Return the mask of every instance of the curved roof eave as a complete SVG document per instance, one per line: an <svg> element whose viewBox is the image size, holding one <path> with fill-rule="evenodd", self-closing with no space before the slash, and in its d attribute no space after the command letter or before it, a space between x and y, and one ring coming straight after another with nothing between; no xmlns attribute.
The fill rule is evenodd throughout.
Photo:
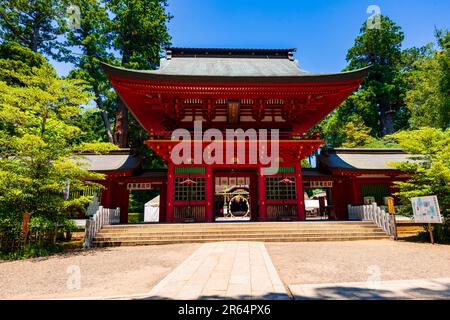
<svg viewBox="0 0 450 320"><path fill-rule="evenodd" d="M317 74L319 73L306 73L296 76L233 76L187 75L174 75L162 74L157 71L134 70L118 67L104 63L100 64L106 74L110 77L116 77L134 80L169 82L182 82L203 83L207 82L220 83L303 83L342 82L359 80L366 76L371 66L360 69L346 72Z"/></svg>

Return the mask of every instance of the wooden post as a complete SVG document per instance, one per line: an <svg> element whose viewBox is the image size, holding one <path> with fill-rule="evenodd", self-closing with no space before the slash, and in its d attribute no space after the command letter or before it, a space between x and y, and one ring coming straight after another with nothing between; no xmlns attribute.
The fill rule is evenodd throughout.
<svg viewBox="0 0 450 320"><path fill-rule="evenodd" d="M304 194L302 176L302 171L300 162L296 162L298 163L295 163L295 176L297 199L297 207L298 219L303 221L306 220L305 206L304 199Z"/></svg>
<svg viewBox="0 0 450 320"><path fill-rule="evenodd" d="M267 219L266 197L265 183L264 168L259 166L258 171L258 185L259 201L259 205L258 220L262 221L266 221Z"/></svg>
<svg viewBox="0 0 450 320"><path fill-rule="evenodd" d="M390 197L388 199L388 209L389 213L391 216L390 222L394 224L393 225L394 235L393 236L394 240L398 240L398 236L397 229L395 213L394 198Z"/></svg>
<svg viewBox="0 0 450 320"><path fill-rule="evenodd" d="M27 212L23 214L22 229L22 233L24 237L24 244L27 244L28 235L29 231L29 222L31 217L30 213Z"/></svg>
<svg viewBox="0 0 450 320"><path fill-rule="evenodd" d="M213 215L213 211L214 205L213 207L214 199L214 184L212 170L212 166L210 165L206 165L206 218L206 222L213 222L214 218Z"/></svg>
<svg viewBox="0 0 450 320"><path fill-rule="evenodd" d="M434 240L433 231L433 226L430 222L428 225L428 227L430 236L431 244L435 245L434 244Z"/></svg>
<svg viewBox="0 0 450 320"><path fill-rule="evenodd" d="M30 213L27 212L23 214L22 228L22 232L24 235L26 237L29 231L29 225L30 217L31 217Z"/></svg>
<svg viewBox="0 0 450 320"><path fill-rule="evenodd" d="M168 170L167 191L167 198L166 215L166 219L168 223L172 223L174 219L174 208L175 194L174 196L175 188L175 170L173 162L169 162L168 166Z"/></svg>
<svg viewBox="0 0 450 320"><path fill-rule="evenodd" d="M93 226L93 220L92 218L86 220L85 233L84 249L88 249L91 248L92 242Z"/></svg>

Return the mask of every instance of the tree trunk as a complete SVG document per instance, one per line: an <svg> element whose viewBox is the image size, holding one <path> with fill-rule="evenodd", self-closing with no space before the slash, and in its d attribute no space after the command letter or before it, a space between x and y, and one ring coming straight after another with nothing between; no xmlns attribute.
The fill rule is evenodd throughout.
<svg viewBox="0 0 450 320"><path fill-rule="evenodd" d="M110 143L114 143L114 139L113 134L111 128L110 121L108 115L108 113L106 112L102 98L101 98L97 83L94 82L93 87L96 98L96 103L98 107L100 110L100 114L104 123L105 131L105 132Z"/></svg>
<svg viewBox="0 0 450 320"><path fill-rule="evenodd" d="M387 135L393 134L395 132L394 127L394 119L395 111L388 111L382 110L381 113L381 119L382 131L381 133L383 137Z"/></svg>
<svg viewBox="0 0 450 320"><path fill-rule="evenodd" d="M112 143L114 143L114 139L112 131L110 127L110 121L107 112L101 109L100 114L103 120L107 137L109 142Z"/></svg>
<svg viewBox="0 0 450 320"><path fill-rule="evenodd" d="M128 145L129 117L128 119L128 109L120 98L117 98L116 109L115 127L114 134L114 140L115 144L121 148L126 148ZM122 58L122 66L124 66L129 62L132 55L132 51L124 48Z"/></svg>
<svg viewBox="0 0 450 320"><path fill-rule="evenodd" d="M116 111L116 115L114 135L114 140L115 144L121 148L126 148L128 145L128 130L129 128L128 109L120 98L117 98Z"/></svg>
<svg viewBox="0 0 450 320"><path fill-rule="evenodd" d="M35 52L38 52L39 44L40 24L40 12L39 10L35 13L34 20L34 24L32 29L33 31L32 37L32 41L30 49Z"/></svg>

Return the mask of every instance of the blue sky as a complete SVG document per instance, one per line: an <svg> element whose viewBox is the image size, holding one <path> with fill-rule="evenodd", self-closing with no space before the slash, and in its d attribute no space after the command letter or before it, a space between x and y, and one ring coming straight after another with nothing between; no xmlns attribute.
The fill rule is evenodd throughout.
<svg viewBox="0 0 450 320"><path fill-rule="evenodd" d="M298 48L296 55L302 69L318 72L333 72L342 70L346 65L345 57L347 51L352 45L363 23L371 15L366 12L369 5L378 5L382 13L388 16L403 28L405 35L404 47L421 46L434 40L434 27L450 29L450 0L375 0L371 1L359 0L194 0L169 0L169 11L174 17L169 26L174 46L193 47L264 48ZM58 72L64 76L71 67L67 65L56 64Z"/></svg>

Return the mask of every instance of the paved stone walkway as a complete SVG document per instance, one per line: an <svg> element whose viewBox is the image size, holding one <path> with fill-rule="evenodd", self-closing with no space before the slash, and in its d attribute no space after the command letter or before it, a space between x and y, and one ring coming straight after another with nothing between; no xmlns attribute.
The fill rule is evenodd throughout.
<svg viewBox="0 0 450 320"><path fill-rule="evenodd" d="M278 299L290 299L287 291L277 273L263 243L257 242L220 242L205 244L151 290L148 295L150 299L175 299L180 300L213 299L265 299L269 300Z"/></svg>
<svg viewBox="0 0 450 320"><path fill-rule="evenodd" d="M290 285L289 288L295 300L331 300L336 299L341 300L378 300L393 299L412 300L433 299L446 300L450 299L450 277L443 279L437 279L401 280L374 282L339 283L329 284L301 285Z"/></svg>

